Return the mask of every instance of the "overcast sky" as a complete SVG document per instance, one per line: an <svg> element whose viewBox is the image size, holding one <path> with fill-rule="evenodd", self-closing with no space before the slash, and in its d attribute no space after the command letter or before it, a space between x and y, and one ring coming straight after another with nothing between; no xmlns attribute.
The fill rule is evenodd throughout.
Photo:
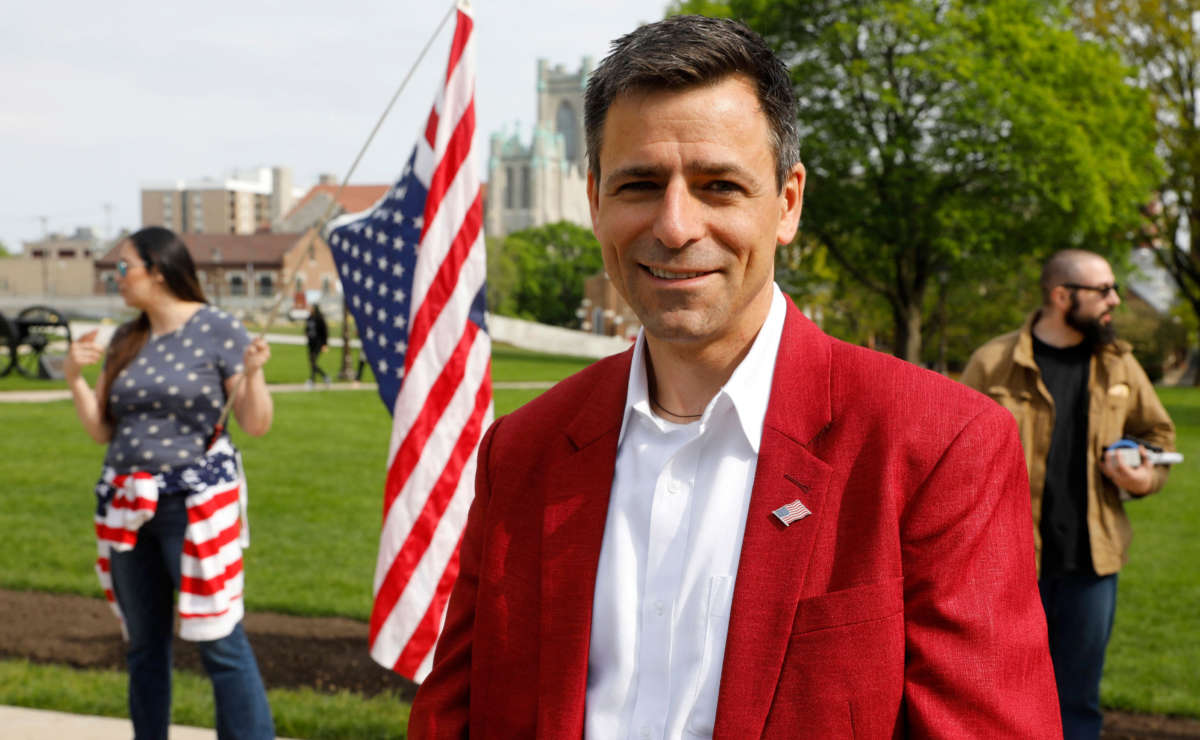
<svg viewBox="0 0 1200 740"><path fill-rule="evenodd" d="M411 0L215 0L187 3L141 0L67 1L19 4L0 29L0 176L5 184L0 202L0 240L13 252L42 233L42 215L49 231L70 232L79 224L106 231L105 203L112 204L111 229L140 226L139 183L227 175L231 170L280 164L292 167L295 185L308 187L322 171L343 175L389 99L444 14L448 3ZM666 0L474 0L478 54L477 110L481 165L486 163L488 135L518 121L527 140L535 114L536 60L542 57L575 71L585 53L601 59L613 38L661 15ZM444 73L453 20L443 29L351 181L390 182L397 175L432 104L438 76Z"/></svg>

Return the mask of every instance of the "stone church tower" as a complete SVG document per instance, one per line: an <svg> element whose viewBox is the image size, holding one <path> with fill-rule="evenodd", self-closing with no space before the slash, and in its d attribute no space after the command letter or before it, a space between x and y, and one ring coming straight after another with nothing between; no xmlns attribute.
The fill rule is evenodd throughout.
<svg viewBox="0 0 1200 740"><path fill-rule="evenodd" d="M583 118L584 90L594 64L592 57L584 57L578 72L567 72L561 64L551 68L547 60L539 59L537 80L538 102L537 119L529 145L523 142L519 133L498 132L491 136L484 228L489 236L500 236L523 229L564 220L590 226L586 190L586 149Z"/></svg>

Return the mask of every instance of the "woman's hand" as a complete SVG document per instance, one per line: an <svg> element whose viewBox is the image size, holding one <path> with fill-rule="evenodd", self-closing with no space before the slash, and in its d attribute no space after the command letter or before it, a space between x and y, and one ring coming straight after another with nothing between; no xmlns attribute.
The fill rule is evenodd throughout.
<svg viewBox="0 0 1200 740"><path fill-rule="evenodd" d="M86 333L70 344L64 363L64 375L69 384L79 379L82 367L93 364L101 360L104 350L94 342L99 329L94 329Z"/></svg>
<svg viewBox="0 0 1200 740"><path fill-rule="evenodd" d="M268 342L264 337L257 337L249 344L244 352L243 359L244 372L249 376L262 369L269 359L271 354Z"/></svg>

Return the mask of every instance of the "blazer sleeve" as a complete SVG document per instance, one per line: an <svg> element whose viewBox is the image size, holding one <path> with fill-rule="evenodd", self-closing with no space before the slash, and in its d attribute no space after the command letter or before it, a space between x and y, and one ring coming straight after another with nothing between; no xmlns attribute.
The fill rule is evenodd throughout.
<svg viewBox="0 0 1200 740"><path fill-rule="evenodd" d="M484 527L490 490L490 455L493 441L501 420L497 420L482 439L478 453L474 496L460 548L460 570L449 601L443 629L439 637L431 672L419 688L413 702L406 736L412 740L427 738L467 738L469 733L470 685L475 607L484 537Z"/></svg>
<svg viewBox="0 0 1200 740"><path fill-rule="evenodd" d="M901 525L906 630L905 699L906 722L909 736L928 738L995 737L1062 738L1062 733L1044 615L1037 587L1030 499L1026 469L1013 416L999 406L988 405L959 432L904 507Z"/></svg>

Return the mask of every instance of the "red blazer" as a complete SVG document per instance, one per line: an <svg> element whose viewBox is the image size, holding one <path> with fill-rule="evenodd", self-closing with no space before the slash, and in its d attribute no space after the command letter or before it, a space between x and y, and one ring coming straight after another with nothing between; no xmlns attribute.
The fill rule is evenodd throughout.
<svg viewBox="0 0 1200 740"><path fill-rule="evenodd" d="M789 303L765 421L731 612L713 736L723 738L1061 738L1056 692L1036 578L1027 474L1012 415L980 394L902 361L828 338ZM582 737L593 591L624 407L631 351L597 362L493 425L480 445L476 491L461 549L461 565L431 674L416 694L408 737L575 738ZM813 514L784 528L770 512L798 498Z"/></svg>

